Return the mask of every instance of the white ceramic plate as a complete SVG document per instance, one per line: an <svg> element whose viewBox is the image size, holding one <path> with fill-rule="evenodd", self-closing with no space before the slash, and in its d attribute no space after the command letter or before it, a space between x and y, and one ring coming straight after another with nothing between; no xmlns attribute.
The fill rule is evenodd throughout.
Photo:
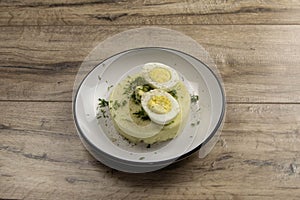
<svg viewBox="0 0 300 200"><path fill-rule="evenodd" d="M222 88L218 80L211 70L198 60L184 53L172 49L156 48L144 48L130 50L113 56L96 66L84 79L79 88L75 97L74 106L74 117L79 134L89 151L99 160L110 167L125 171L143 171L156 170L159 166L163 167L178 159L186 156L197 149L211 137L217 129L223 119L225 104L225 100ZM142 65L148 62L160 62L170 66L177 70L188 89L191 95L199 95L199 101L191 104L191 112L189 117L189 121L182 133L174 139L148 148L142 145L131 145L118 134L114 128L109 118L96 119L97 111L98 98L108 98L113 86L126 76L140 71Z"/></svg>
<svg viewBox="0 0 300 200"><path fill-rule="evenodd" d="M207 144L210 139L214 136L219 129L224 119L225 113L225 109L226 103L224 89L223 89L220 81L211 69L203 63L194 57L191 56L182 52L171 50L176 54L187 60L188 62L192 64L204 80L207 87L210 98L211 104L210 102L211 107L210 110L211 114L210 125L207 131L206 135L197 134L195 139L194 139L193 143L187 151L181 158L185 158L192 153L200 149L203 145ZM202 101L201 96L200 97L200 101Z"/></svg>

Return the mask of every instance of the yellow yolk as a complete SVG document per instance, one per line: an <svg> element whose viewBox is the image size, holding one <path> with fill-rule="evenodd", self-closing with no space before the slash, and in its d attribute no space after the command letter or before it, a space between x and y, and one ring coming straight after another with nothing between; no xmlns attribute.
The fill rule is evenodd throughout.
<svg viewBox="0 0 300 200"><path fill-rule="evenodd" d="M150 100L149 100L147 105L149 109L155 113L160 114L164 114L170 112L172 107L171 101L165 96L152 96Z"/></svg>
<svg viewBox="0 0 300 200"><path fill-rule="evenodd" d="M159 83L163 83L169 81L171 78L171 74L168 70L161 67L157 67L153 69L152 69L149 73L150 78L154 81Z"/></svg>

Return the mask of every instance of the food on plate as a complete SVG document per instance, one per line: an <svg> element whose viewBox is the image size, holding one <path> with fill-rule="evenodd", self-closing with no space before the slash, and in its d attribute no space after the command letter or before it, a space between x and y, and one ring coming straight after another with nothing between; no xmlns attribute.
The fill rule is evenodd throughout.
<svg viewBox="0 0 300 200"><path fill-rule="evenodd" d="M184 83L180 80L177 72L172 68L161 63L146 63L141 72L125 78L116 85L110 95L109 102L109 108L113 123L118 132L127 139L134 143L145 142L143 143L151 144L168 140L176 137L183 129L189 116L190 108L190 95Z"/></svg>
<svg viewBox="0 0 300 200"><path fill-rule="evenodd" d="M152 91L146 92L142 95L141 102L142 107L151 120L152 121L158 124L162 124L162 125L170 123L178 114L180 112L180 108L178 103L176 99L170 94L162 90L157 89L153 89Z"/></svg>
<svg viewBox="0 0 300 200"><path fill-rule="evenodd" d="M154 88L166 90L166 91L170 91L179 81L179 77L177 71L172 68L168 66L161 63L148 63L143 66L143 69L142 74L147 83Z"/></svg>

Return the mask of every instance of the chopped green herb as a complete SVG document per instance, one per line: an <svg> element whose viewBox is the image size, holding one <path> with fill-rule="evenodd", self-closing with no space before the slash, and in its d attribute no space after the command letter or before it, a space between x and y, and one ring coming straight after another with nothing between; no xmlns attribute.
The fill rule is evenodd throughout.
<svg viewBox="0 0 300 200"><path fill-rule="evenodd" d="M101 111L103 118L107 118L110 117L106 114L106 110L102 109L99 111Z"/></svg>
<svg viewBox="0 0 300 200"><path fill-rule="evenodd" d="M110 85L107 89L108 92L113 86L114 85Z"/></svg>
<svg viewBox="0 0 300 200"><path fill-rule="evenodd" d="M109 105L108 101L107 101L104 99L99 98L98 101L99 99L99 103L98 104L100 108L105 107Z"/></svg>
<svg viewBox="0 0 300 200"><path fill-rule="evenodd" d="M137 116L139 118L143 120L149 120L149 117L143 109L141 109L141 110L134 113L133 114Z"/></svg>
<svg viewBox="0 0 300 200"><path fill-rule="evenodd" d="M118 100L117 100L115 101L114 101L113 105L113 109L116 110L122 105L118 102Z"/></svg>
<svg viewBox="0 0 300 200"><path fill-rule="evenodd" d="M194 103L198 101L199 100L199 96L197 95L191 95L191 102Z"/></svg>
<svg viewBox="0 0 300 200"><path fill-rule="evenodd" d="M153 89L150 85L146 84L142 86L142 90L145 92L147 92L151 90L152 89Z"/></svg>
<svg viewBox="0 0 300 200"><path fill-rule="evenodd" d="M177 96L177 92L174 88L174 90L169 91L169 95L170 93L175 99L179 98Z"/></svg>
<svg viewBox="0 0 300 200"><path fill-rule="evenodd" d="M192 128L193 127L200 124L200 120L199 119L196 123L192 122L194 123L191 123Z"/></svg>
<svg viewBox="0 0 300 200"><path fill-rule="evenodd" d="M137 99L136 98L135 92L134 92L130 95L132 99L136 102Z"/></svg>
<svg viewBox="0 0 300 200"><path fill-rule="evenodd" d="M101 78L98 74L98 80L101 81Z"/></svg>
<svg viewBox="0 0 300 200"><path fill-rule="evenodd" d="M138 99L136 94L135 93L134 91L131 96L131 97L133 100L135 104L140 104L140 100Z"/></svg>
<svg viewBox="0 0 300 200"><path fill-rule="evenodd" d="M122 106L125 106L127 104L127 100L123 100L122 102Z"/></svg>
<svg viewBox="0 0 300 200"><path fill-rule="evenodd" d="M150 91L152 89L150 85L144 84L146 85L139 85L135 87L135 89L131 95L131 97L134 101L136 104L140 104L141 102L141 98L144 93Z"/></svg>
<svg viewBox="0 0 300 200"><path fill-rule="evenodd" d="M145 157L140 157L139 160L141 160L145 159Z"/></svg>
<svg viewBox="0 0 300 200"><path fill-rule="evenodd" d="M174 121L172 121L167 124L164 126L168 126L174 123Z"/></svg>
<svg viewBox="0 0 300 200"><path fill-rule="evenodd" d="M144 78L139 76L140 77L137 77L134 81L130 83L132 88L134 87L135 88L137 86L146 84L145 83L145 79Z"/></svg>
<svg viewBox="0 0 300 200"><path fill-rule="evenodd" d="M146 83L145 79L142 77L138 77L136 78L132 82L128 82L128 83L126 87L125 89L124 87L124 94L127 94L128 95L135 91L136 87L138 86L145 85Z"/></svg>

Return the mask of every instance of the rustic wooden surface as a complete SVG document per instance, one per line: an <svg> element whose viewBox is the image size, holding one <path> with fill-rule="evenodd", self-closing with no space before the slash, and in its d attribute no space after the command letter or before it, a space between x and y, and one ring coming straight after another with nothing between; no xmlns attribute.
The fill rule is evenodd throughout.
<svg viewBox="0 0 300 200"><path fill-rule="evenodd" d="M0 199L254 199L300 199L300 24L300 1L284 1L260 0L254 1L212 0L204 2L200 1L158 0L131 1L79 0L47 1L37 0L0 0L0 144ZM196 40L207 49L220 70L224 83L228 102L226 119L220 140L210 154L204 159L198 159L196 154L189 158L159 171L145 174L128 174L111 169L98 162L85 150L76 133L72 117L72 90L77 71L82 61L99 42L116 33L145 25L155 25L180 31Z"/></svg>

